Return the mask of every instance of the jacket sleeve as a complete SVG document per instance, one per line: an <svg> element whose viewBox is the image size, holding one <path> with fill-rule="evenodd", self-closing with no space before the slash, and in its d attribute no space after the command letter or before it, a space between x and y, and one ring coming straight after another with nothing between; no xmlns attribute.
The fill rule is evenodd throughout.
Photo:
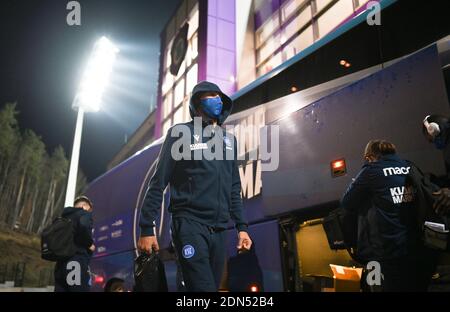
<svg viewBox="0 0 450 312"><path fill-rule="evenodd" d="M176 160L174 160L171 154L171 150L173 143L177 138L172 137L171 132L171 128L169 130L159 154L155 171L150 180L148 187L141 210L140 220L139 224L141 229L141 236L155 236L154 228L155 226L155 221L161 207L163 195L164 191L171 179L175 166Z"/></svg>
<svg viewBox="0 0 450 312"><path fill-rule="evenodd" d="M370 187L372 182L373 176L371 168L369 165L365 165L347 189L341 201L341 205L347 213L357 214L358 208L365 199L367 199L371 191Z"/></svg>
<svg viewBox="0 0 450 312"><path fill-rule="evenodd" d="M343 210L342 224L345 243L353 246L356 242L357 238L359 209L363 207L371 191L370 185L373 181L373 174L369 165L365 165L351 184L346 191L341 201L341 206Z"/></svg>
<svg viewBox="0 0 450 312"><path fill-rule="evenodd" d="M92 232L93 226L92 213L88 212L81 214L79 221L78 235L78 242L82 247L89 248L93 243Z"/></svg>
<svg viewBox="0 0 450 312"><path fill-rule="evenodd" d="M238 231L247 231L248 225L243 215L243 204L241 194L241 183L238 166L237 157L237 145L236 138L234 138L234 154L232 178L231 197L230 215L234 222Z"/></svg>

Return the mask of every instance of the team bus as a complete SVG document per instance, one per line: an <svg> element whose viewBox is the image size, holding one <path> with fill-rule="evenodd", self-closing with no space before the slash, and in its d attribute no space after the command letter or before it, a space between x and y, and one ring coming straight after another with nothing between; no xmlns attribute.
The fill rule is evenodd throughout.
<svg viewBox="0 0 450 312"><path fill-rule="evenodd" d="M439 176L445 174L444 156L423 138L421 124L425 116L432 113L450 115L448 94L450 53L449 27L444 3L436 2L432 5L414 1L387 1L382 13L382 26L374 27L367 24L365 14L361 14L315 44L234 94L234 111L225 124L233 125L242 156L261 152L261 136L267 132L268 157L241 161L240 169L245 212L249 225L249 232L254 242L251 252L238 254L236 250L236 232L231 223L227 233L227 259L221 286L221 290L238 291L319 291L327 286L333 275L329 264L351 266L356 265L345 250L331 250L323 225L323 218L340 205L339 201L346 188L361 167L363 150L369 139L382 138L395 143L401 156L415 162L425 171ZM136 246L139 235L139 221L140 209L164 136L101 176L89 185L87 194L95 204L94 218L95 222L94 235L97 248L92 260L93 290L100 291L121 288L131 291L134 283L133 264L138 252ZM179 289L181 279L170 235L169 195L166 191L158 221L157 234L170 292ZM279 140L272 139L271 130L275 124L279 133ZM341 59L353 60L350 68L341 66ZM254 125L252 132L244 131L247 125Z"/></svg>

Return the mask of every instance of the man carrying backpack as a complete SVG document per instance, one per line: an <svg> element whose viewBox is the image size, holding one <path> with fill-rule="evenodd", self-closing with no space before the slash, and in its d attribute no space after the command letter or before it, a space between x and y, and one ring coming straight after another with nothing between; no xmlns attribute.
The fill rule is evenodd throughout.
<svg viewBox="0 0 450 312"><path fill-rule="evenodd" d="M85 196L80 196L75 199L74 203L74 207L67 207L63 209L62 218L71 221L73 228L73 247L74 254L70 258L57 260L54 273L55 279L55 292L88 292L91 286L89 266L90 259L95 247L93 244L92 231L93 224L92 215L92 210L93 206L91 201Z"/></svg>

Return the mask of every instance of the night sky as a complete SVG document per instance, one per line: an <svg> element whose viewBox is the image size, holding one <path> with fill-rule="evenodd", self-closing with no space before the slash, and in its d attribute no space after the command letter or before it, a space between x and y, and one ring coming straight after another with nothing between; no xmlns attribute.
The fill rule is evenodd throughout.
<svg viewBox="0 0 450 312"><path fill-rule="evenodd" d="M76 116L76 112L70 107L95 40L104 35L111 39L120 50L110 83L103 97L102 108L99 112L85 114L80 160L80 166L90 182L105 171L107 164L124 143L125 136L133 133L149 113L150 105L155 105L159 63L160 33L165 25L176 9L180 0L92 0L78 1L81 5L81 26L67 26L66 17L69 12L66 8L67 0L2 0L0 4L0 104L1 108L6 102L18 102L19 122L22 129L29 128L41 136L50 153L58 144L63 146L69 160L73 138Z"/></svg>

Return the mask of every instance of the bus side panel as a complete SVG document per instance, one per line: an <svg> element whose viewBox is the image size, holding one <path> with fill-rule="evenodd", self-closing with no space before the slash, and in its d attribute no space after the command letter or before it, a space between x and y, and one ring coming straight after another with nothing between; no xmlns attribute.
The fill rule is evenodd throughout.
<svg viewBox="0 0 450 312"><path fill-rule="evenodd" d="M250 225L248 230L253 242L253 246L251 251L246 253L238 254L236 249L237 243L237 235L236 230L227 230L227 248L228 260L226 265L228 274L228 287L230 291L249 291L251 285L256 285L261 290L279 292L283 291L283 280L280 249L280 238L278 222L276 220L258 224Z"/></svg>
<svg viewBox="0 0 450 312"><path fill-rule="evenodd" d="M134 216L138 195L144 182L146 174L156 158L159 148L152 147L146 150L140 154L126 161L90 184L86 194L93 201L94 207L93 213L94 225L94 237L96 248L95 256L102 256L130 250L134 248Z"/></svg>
<svg viewBox="0 0 450 312"><path fill-rule="evenodd" d="M363 150L370 139L385 139L393 142L397 147L400 156L415 162L425 171L440 175L446 173L442 154L426 141L422 134L422 121L426 115L434 113L449 115L449 108L436 46L432 46L316 102L274 123L279 126L279 168L275 171L262 171L263 190L262 194L264 213L269 216L315 206L339 200L346 188L363 164ZM332 179L330 162L342 158L346 159L347 175Z"/></svg>

